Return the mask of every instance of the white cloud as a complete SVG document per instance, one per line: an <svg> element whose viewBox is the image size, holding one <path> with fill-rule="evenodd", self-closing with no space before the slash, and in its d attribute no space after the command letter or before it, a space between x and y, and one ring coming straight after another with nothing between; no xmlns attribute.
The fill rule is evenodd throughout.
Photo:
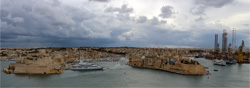
<svg viewBox="0 0 250 88"><path fill-rule="evenodd" d="M163 6L161 9L161 14L159 16L163 18L168 18L172 16L174 13L175 15L175 13L172 6Z"/></svg>
<svg viewBox="0 0 250 88"><path fill-rule="evenodd" d="M156 17L153 17L151 20L151 24L153 25L164 24L168 22L164 20L160 20Z"/></svg>
<svg viewBox="0 0 250 88"><path fill-rule="evenodd" d="M147 21L147 17L145 16L140 16L137 21L139 23L143 23Z"/></svg>
<svg viewBox="0 0 250 88"><path fill-rule="evenodd" d="M106 12L119 12L121 14L128 13L132 13L133 12L133 8L130 8L126 5L128 4L124 4L120 7L122 8L110 7L106 8L105 11Z"/></svg>

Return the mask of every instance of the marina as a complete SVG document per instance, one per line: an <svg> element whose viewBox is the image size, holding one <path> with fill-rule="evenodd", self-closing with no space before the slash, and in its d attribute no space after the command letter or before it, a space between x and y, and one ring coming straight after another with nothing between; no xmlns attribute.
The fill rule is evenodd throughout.
<svg viewBox="0 0 250 88"><path fill-rule="evenodd" d="M193 76L181 75L164 71L152 69L147 69L137 68L126 65L120 64L123 61L114 62L96 62L105 67L104 70L92 71L79 71L65 70L63 74L39 75L34 75L12 74L6 74L1 71L1 87L5 88L6 87L19 87L23 88L32 87L82 87L86 88L93 87L124 87L131 88L138 87L142 88L147 87L183 87L187 88L200 87L226 87L230 88L241 87L249 87L249 64L237 64L227 65L226 67L222 66L215 65L209 60L202 58L198 58L197 61L202 64L206 67L209 67L208 70L211 74L206 76ZM1 61L1 68L8 66L9 63L13 63L13 61ZM214 71L215 68L219 71Z"/></svg>
<svg viewBox="0 0 250 88"><path fill-rule="evenodd" d="M0 88L250 88L250 24L248 18L250 18L250 0L1 0L1 12L0 63L1 67L0 82Z"/></svg>

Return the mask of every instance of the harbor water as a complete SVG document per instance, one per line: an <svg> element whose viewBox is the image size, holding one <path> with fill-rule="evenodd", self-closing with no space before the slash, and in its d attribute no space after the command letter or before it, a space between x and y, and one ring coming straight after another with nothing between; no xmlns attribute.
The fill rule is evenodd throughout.
<svg viewBox="0 0 250 88"><path fill-rule="evenodd" d="M36 75L14 74L6 74L1 71L1 88L10 87L20 87L24 88L31 87L87 87L85 88L94 87L113 87L117 88L122 87L129 87L127 88L140 87L144 88L147 87L165 87L163 88L170 87L191 87L189 88L198 87L245 87L250 88L250 80L249 82L250 75L249 70L250 64L235 64L224 66L217 66L212 64L212 62L203 58L195 59L208 68L207 70L212 74L204 76L199 76L181 75L164 71L142 68L137 68L129 66L124 64L124 61L112 62L95 62L98 64L105 67L105 70L95 71L80 71L64 70L64 73L60 74L40 75ZM1 69L9 65L9 63L16 63L13 61L1 61ZM215 68L219 71L214 71Z"/></svg>

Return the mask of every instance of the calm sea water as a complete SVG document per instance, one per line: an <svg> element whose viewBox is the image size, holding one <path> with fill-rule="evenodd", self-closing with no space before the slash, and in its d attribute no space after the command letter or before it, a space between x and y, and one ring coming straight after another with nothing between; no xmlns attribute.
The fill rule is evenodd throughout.
<svg viewBox="0 0 250 88"><path fill-rule="evenodd" d="M39 75L26 75L10 74L6 74L1 71L1 88L6 87L21 87L25 88L30 87L89 87L116 87L114 88L121 87L162 87L191 87L189 88L198 87L245 87L250 88L250 80L249 82L250 75L249 70L250 64L237 64L225 66L217 66L213 65L210 61L201 58L197 59L200 63L209 68L211 75L207 76L196 76L180 75L163 71L150 69L136 68L121 64L118 62L97 62L98 64L106 67L106 69L99 71L77 71L65 70L63 74ZM12 61L1 61L1 69L8 66L9 63L15 63ZM214 69L218 69L220 71L215 72Z"/></svg>

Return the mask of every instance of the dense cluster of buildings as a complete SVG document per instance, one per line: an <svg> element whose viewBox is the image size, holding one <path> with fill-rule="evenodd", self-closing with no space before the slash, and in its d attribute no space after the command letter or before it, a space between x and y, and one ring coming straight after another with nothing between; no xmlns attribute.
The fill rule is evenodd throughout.
<svg viewBox="0 0 250 88"><path fill-rule="evenodd" d="M0 60L4 61L7 60L15 60L17 63L10 64L9 67L3 70L7 73L25 73L42 74L61 73L64 71L61 69L66 69L70 68L69 63L76 62L80 60L92 59L93 60L107 60L111 61L118 60L112 57L127 57L129 60L128 64L132 66L144 67L165 70L182 74L196 74L200 75L209 74L205 71L204 67L197 62L189 59L185 57L190 57L201 56L199 57L213 56L214 49L205 49L183 48L146 48L124 47L79 47L77 48L1 48L0 56ZM243 50L244 54L244 58L249 58L249 54L247 57L247 53L249 53L249 50ZM196 68L196 70L190 69L191 68Z"/></svg>

